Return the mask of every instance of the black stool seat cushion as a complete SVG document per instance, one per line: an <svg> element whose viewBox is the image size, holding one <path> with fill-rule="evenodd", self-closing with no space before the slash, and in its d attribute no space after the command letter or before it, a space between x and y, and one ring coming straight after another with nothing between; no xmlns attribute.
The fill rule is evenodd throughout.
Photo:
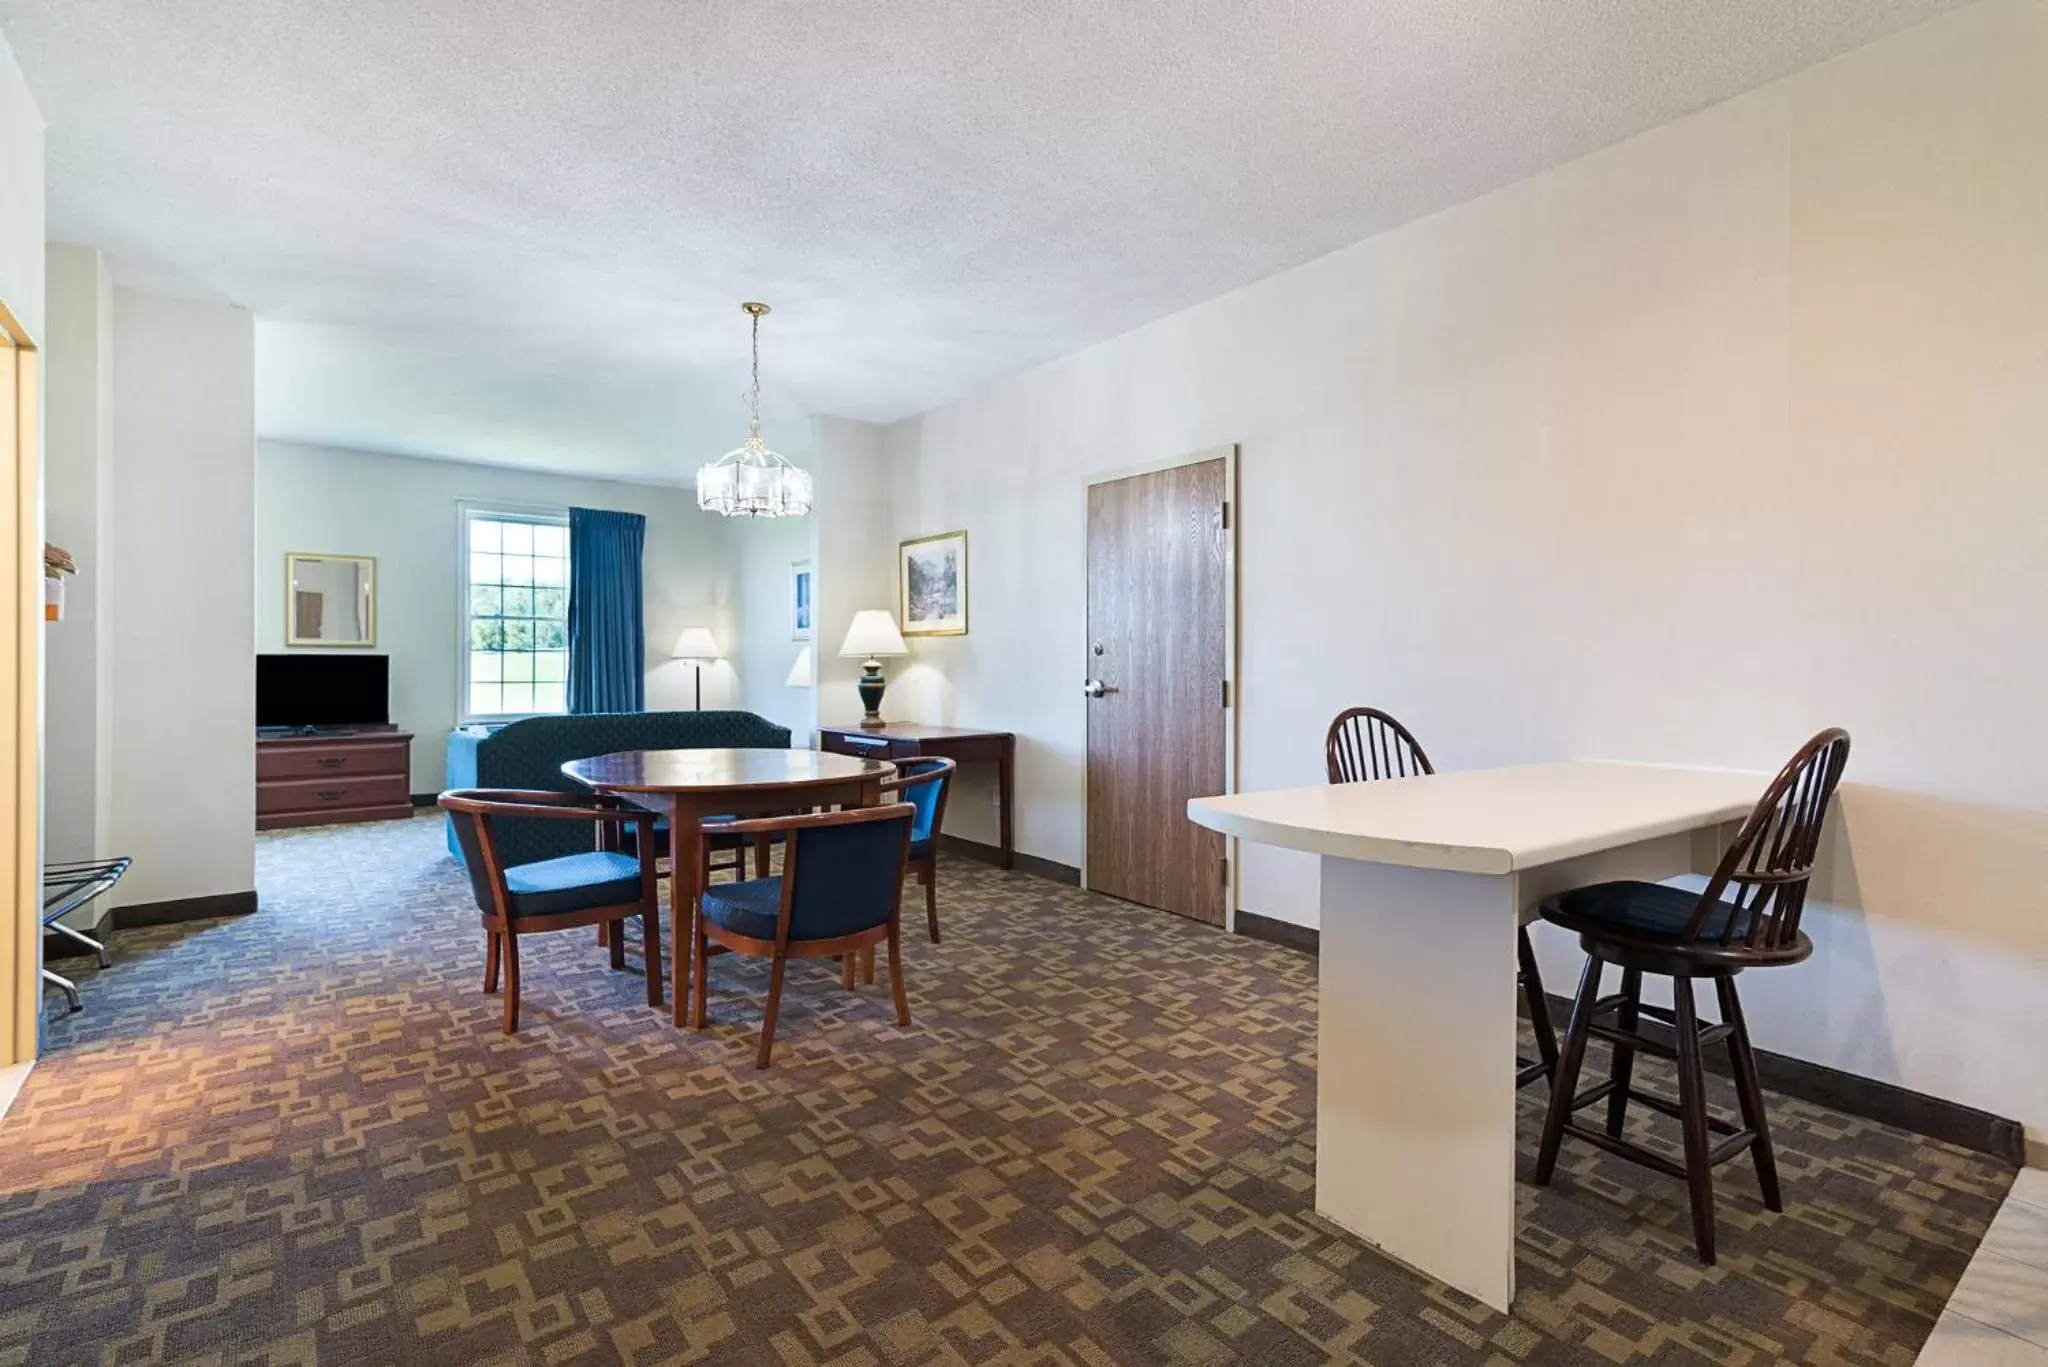
<svg viewBox="0 0 2048 1367"><path fill-rule="evenodd" d="M1547 918L1583 932L1606 929L1638 939L1680 941L1700 902L1701 892L1649 882L1617 881L1577 889L1554 898L1545 911ZM1731 915L1736 919L1730 940L1741 940L1749 930L1750 913L1724 901L1717 904L1699 938L1705 941L1720 941Z"/></svg>
<svg viewBox="0 0 2048 1367"><path fill-rule="evenodd" d="M516 918L544 916L608 906L623 906L639 902L641 889L639 860L621 853L595 851L522 864L503 871L510 914Z"/></svg>

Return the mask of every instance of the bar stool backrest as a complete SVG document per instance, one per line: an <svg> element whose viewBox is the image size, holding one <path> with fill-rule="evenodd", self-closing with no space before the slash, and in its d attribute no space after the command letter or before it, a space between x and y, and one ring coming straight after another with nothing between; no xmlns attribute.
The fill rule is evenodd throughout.
<svg viewBox="0 0 2048 1367"><path fill-rule="evenodd" d="M1851 741L1846 730L1831 728L1818 733L1799 750L1772 781L1726 851L1683 935L1686 942L1699 942L1728 902L1736 912L1719 916L1720 930L1712 939L1725 948L1738 946L1764 951L1784 950L1795 942L1827 811L1846 765Z"/></svg>
<svg viewBox="0 0 2048 1367"><path fill-rule="evenodd" d="M1326 766L1330 784L1434 774L1434 769L1415 737L1399 721L1380 709L1360 706L1340 713L1331 723L1326 736Z"/></svg>

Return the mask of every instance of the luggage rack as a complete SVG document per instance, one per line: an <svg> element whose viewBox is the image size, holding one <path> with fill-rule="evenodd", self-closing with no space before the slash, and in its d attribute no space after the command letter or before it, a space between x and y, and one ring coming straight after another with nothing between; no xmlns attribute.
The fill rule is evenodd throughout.
<svg viewBox="0 0 2048 1367"><path fill-rule="evenodd" d="M43 874L43 927L76 941L93 951L101 968L110 967L112 962L106 946L96 939L60 922L59 918L101 896L115 886L133 862L130 856L105 860L73 861L45 866ZM64 992L70 1013L83 1009L76 983L44 967L41 971L44 981L56 984Z"/></svg>

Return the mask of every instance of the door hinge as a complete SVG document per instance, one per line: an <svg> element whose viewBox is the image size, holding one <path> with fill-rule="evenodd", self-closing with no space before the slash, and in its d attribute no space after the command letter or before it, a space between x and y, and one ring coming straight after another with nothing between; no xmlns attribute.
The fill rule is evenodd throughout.
<svg viewBox="0 0 2048 1367"><path fill-rule="evenodd" d="M1223 530L1230 530L1231 505L1227 500L1220 505L1220 525Z"/></svg>
<svg viewBox="0 0 2048 1367"><path fill-rule="evenodd" d="M1227 710L1231 705L1231 692L1229 680L1222 680L1221 685L1221 706Z"/></svg>

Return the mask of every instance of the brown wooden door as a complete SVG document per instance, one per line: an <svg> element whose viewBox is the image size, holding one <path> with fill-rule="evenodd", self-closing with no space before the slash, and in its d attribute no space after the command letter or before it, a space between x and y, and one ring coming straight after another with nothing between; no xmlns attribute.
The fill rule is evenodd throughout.
<svg viewBox="0 0 2048 1367"><path fill-rule="evenodd" d="M1225 682L1229 676L1226 639L1230 565L1224 507L1228 494L1227 462L1217 459L1090 486L1088 511L1089 623L1087 878L1091 890L1220 925L1224 923L1224 838L1189 821L1187 801L1224 792L1226 743Z"/></svg>

